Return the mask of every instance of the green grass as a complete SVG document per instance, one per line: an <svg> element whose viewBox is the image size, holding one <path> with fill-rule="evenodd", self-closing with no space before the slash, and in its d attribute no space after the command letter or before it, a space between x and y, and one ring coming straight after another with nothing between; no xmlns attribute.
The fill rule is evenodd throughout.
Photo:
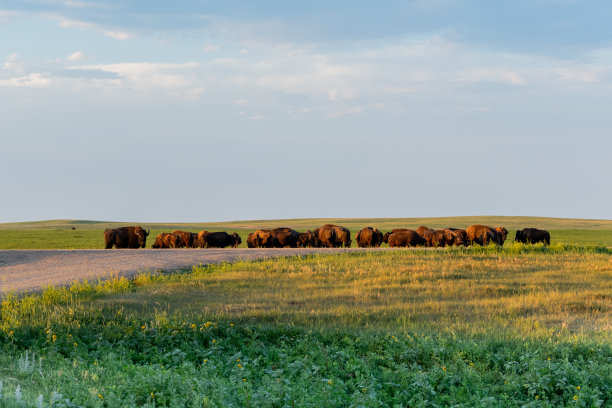
<svg viewBox="0 0 612 408"><path fill-rule="evenodd" d="M141 225L146 228L151 228L151 235L147 243L149 248L153 243L156 234L180 229L196 232L204 229L211 230L223 230L231 233L236 232L241 236L243 243L241 247L246 247L246 238L249 232L262 228L286 226L302 231L315 228L327 223L333 223L345 226L350 229L353 237L364 226L373 226L385 231L395 228L416 228L420 225L426 225L435 228L443 228L451 226L463 228L475 223L482 223L494 226L506 226L510 231L508 242L512 243L516 229L528 226L550 229L552 243L605 246L612 247L612 221L598 220L562 219L534 217L482 217L414 218L379 219L313 219L250 221L240 221L221 223L164 224L128 223L119 223L95 221L58 220L21 223L0 224L0 249L98 249L104 247L103 233L104 229L124 225ZM353 246L358 245L353 238Z"/></svg>
<svg viewBox="0 0 612 408"><path fill-rule="evenodd" d="M404 406L604 407L612 405L612 270L611 250L554 245L550 247L513 245L502 249L494 247L440 251L408 250L300 257L199 267L172 275L142 275L132 281L120 278L94 284L83 283L67 288L50 288L40 294L7 297L0 306L0 373L2 406L49 406L53 398L67 406L230 406L276 407L289 406L371 407Z"/></svg>

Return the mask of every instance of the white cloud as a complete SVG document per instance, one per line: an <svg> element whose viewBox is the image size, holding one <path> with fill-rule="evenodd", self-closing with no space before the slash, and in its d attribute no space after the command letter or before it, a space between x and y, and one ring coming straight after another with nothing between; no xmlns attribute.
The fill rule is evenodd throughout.
<svg viewBox="0 0 612 408"><path fill-rule="evenodd" d="M32 73L26 76L1 80L0 81L0 86L11 87L45 87L49 85L51 81L45 74L39 73Z"/></svg>
<svg viewBox="0 0 612 408"><path fill-rule="evenodd" d="M75 62L80 60L83 59L84 55L82 52L78 51L71 54L67 57L67 60L71 62Z"/></svg>
<svg viewBox="0 0 612 408"><path fill-rule="evenodd" d="M209 44L205 44L203 47L203 50L207 52L214 52L220 50L222 47L218 45Z"/></svg>
<svg viewBox="0 0 612 408"><path fill-rule="evenodd" d="M480 68L476 69L470 69L460 74L456 81L481 82L493 82L508 83L514 85L526 85L526 81L522 76L515 72L493 68Z"/></svg>
<svg viewBox="0 0 612 408"><path fill-rule="evenodd" d="M18 54L14 53L10 55L9 55L6 60L3 66L4 69L6 70L10 70L14 68L15 67L15 63L17 59L17 55Z"/></svg>
<svg viewBox="0 0 612 408"><path fill-rule="evenodd" d="M241 48L240 54L243 55L247 54L248 53L248 49L244 48L242 50Z"/></svg>
<svg viewBox="0 0 612 408"><path fill-rule="evenodd" d="M97 31L109 37L113 38L117 40L125 40L131 38L132 34L124 31L112 30L105 28L93 23L83 21L66 19L62 18L58 18L54 17L54 19L59 20L59 26L63 28L77 28Z"/></svg>
<svg viewBox="0 0 612 408"><path fill-rule="evenodd" d="M192 98L199 96L205 91L205 86L193 71L198 67L198 64L193 62L185 63L142 63L125 63L69 66L68 69L75 71L99 71L116 74L119 78L121 87L125 89L132 89L140 91L146 91L158 89L166 90L171 96L181 96ZM116 81L112 84L116 85Z"/></svg>

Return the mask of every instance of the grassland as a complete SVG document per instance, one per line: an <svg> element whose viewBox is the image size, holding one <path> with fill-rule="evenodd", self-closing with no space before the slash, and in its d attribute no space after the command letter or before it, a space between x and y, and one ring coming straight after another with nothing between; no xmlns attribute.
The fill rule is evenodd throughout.
<svg viewBox="0 0 612 408"><path fill-rule="evenodd" d="M0 382L0 403L4 406L49 406L53 399L57 406L302 406L361 407L406 406L603 407L612 405L612 253L607 249L555 246L550 247L513 245L502 249L494 247L437 251L407 250L301 257L200 267L171 275L143 275L131 282L121 278L96 284L81 283L69 288L51 288L40 294L5 298L0 307Z"/></svg>
<svg viewBox="0 0 612 408"><path fill-rule="evenodd" d="M604 220L588 220L533 217L498 217L485 216L479 217L408 218L354 219L313 219L240 221L220 223L158 224L136 223L121 223L98 221L61 220L18 223L0 224L0 249L94 249L103 247L103 229L125 225L136 224L151 229L152 236L177 229L182 229L196 232L202 230L223 230L229 232L237 232L242 238L242 247L246 247L246 237L252 230L282 226L286 226L301 231L318 227L326 223L333 223L345 226L350 229L353 236L364 226L373 226L385 231L395 228L416 228L420 225L426 225L435 228L445 228L450 226L464 228L472 224L479 223L495 226L503 225L510 230L509 243L513 242L515 230L526 226L547 229L551 232L552 243L603 246L612 247L612 221ZM154 242L150 239L149 246Z"/></svg>

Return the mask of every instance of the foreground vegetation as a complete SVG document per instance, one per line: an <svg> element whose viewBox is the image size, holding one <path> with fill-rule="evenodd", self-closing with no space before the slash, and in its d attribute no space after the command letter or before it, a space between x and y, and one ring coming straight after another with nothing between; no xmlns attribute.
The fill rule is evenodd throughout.
<svg viewBox="0 0 612 408"><path fill-rule="evenodd" d="M132 281L119 278L94 284L83 283L67 288L50 288L40 294L6 297L0 307L0 406L236 406L368 406L611 406L612 400L612 263L609 249L554 246L550 248L517 245L502 249L493 247L437 251L391 251L291 258L200 267L175 275L142 275Z"/></svg>

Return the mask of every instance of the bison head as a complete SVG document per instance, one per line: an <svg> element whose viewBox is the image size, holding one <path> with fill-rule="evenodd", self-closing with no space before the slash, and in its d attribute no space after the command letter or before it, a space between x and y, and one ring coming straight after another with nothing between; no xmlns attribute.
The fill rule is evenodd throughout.
<svg viewBox="0 0 612 408"><path fill-rule="evenodd" d="M139 228L135 230L135 232L137 236L138 244L139 244L141 248L145 248L147 236L150 234L150 230L146 231L143 229L139 227Z"/></svg>
<svg viewBox="0 0 612 408"><path fill-rule="evenodd" d="M233 236L235 241L234 248L235 248L242 243L240 236L236 233L233 233L232 236Z"/></svg>
<svg viewBox="0 0 612 408"><path fill-rule="evenodd" d="M388 239L392 232L389 232L385 233L383 237L383 241L384 243L388 243Z"/></svg>

